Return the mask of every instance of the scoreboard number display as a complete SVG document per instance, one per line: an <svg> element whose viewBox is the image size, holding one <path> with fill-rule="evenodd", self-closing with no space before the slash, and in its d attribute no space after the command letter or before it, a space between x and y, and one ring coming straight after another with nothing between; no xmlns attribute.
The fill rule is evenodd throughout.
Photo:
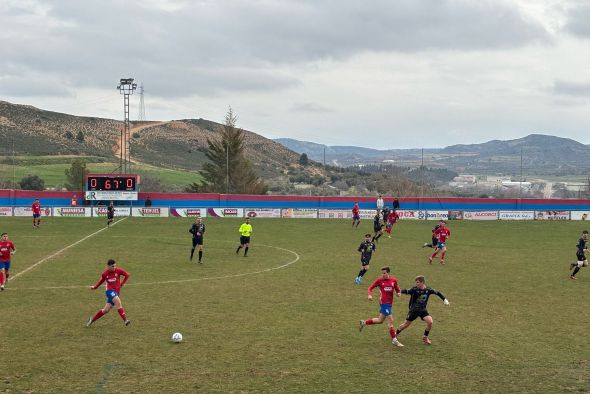
<svg viewBox="0 0 590 394"><path fill-rule="evenodd" d="M138 200L139 176L134 174L89 174L86 176L85 189L85 196L86 200Z"/></svg>

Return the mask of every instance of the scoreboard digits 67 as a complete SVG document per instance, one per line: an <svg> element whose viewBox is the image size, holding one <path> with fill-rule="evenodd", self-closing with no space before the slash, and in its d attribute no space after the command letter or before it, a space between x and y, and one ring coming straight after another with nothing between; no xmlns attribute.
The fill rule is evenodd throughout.
<svg viewBox="0 0 590 394"><path fill-rule="evenodd" d="M111 174L107 175L97 174L89 174L86 178L86 191L130 191L134 192L137 191L137 183L138 176L133 174L125 174L115 175Z"/></svg>

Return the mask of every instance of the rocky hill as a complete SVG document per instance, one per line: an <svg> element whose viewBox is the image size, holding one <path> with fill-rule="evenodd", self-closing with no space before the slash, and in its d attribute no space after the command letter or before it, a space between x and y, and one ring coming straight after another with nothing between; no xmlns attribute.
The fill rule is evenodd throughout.
<svg viewBox="0 0 590 394"><path fill-rule="evenodd" d="M123 122L115 120L90 117L82 117L42 110L31 106L21 105L0 101L0 134L4 143L0 147L0 155L7 155L12 149L13 140L16 155L87 155L105 157L117 161L120 133ZM214 140L220 138L220 124L202 119L187 119L163 122L132 123L130 148L132 160L159 166L194 170L199 168L205 160L204 150L207 146L207 139ZM280 144L245 129L245 147L246 153L260 175L267 177L277 176L286 172L288 166L297 163L299 155Z"/></svg>

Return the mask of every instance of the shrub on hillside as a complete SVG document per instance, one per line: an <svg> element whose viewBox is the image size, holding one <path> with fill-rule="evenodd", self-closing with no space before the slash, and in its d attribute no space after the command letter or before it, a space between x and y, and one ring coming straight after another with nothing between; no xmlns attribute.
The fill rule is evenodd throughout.
<svg viewBox="0 0 590 394"><path fill-rule="evenodd" d="M28 175L24 177L23 177L19 183L20 188L24 190L35 190L40 191L44 190L45 186L45 183L43 179L36 175Z"/></svg>

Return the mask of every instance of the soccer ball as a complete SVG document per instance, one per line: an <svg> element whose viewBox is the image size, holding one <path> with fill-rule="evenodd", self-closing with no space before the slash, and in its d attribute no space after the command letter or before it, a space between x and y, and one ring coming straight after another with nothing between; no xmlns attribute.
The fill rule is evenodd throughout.
<svg viewBox="0 0 590 394"><path fill-rule="evenodd" d="M183 338L182 334L178 332L177 332L173 334L171 338L174 343L178 343L182 342Z"/></svg>

